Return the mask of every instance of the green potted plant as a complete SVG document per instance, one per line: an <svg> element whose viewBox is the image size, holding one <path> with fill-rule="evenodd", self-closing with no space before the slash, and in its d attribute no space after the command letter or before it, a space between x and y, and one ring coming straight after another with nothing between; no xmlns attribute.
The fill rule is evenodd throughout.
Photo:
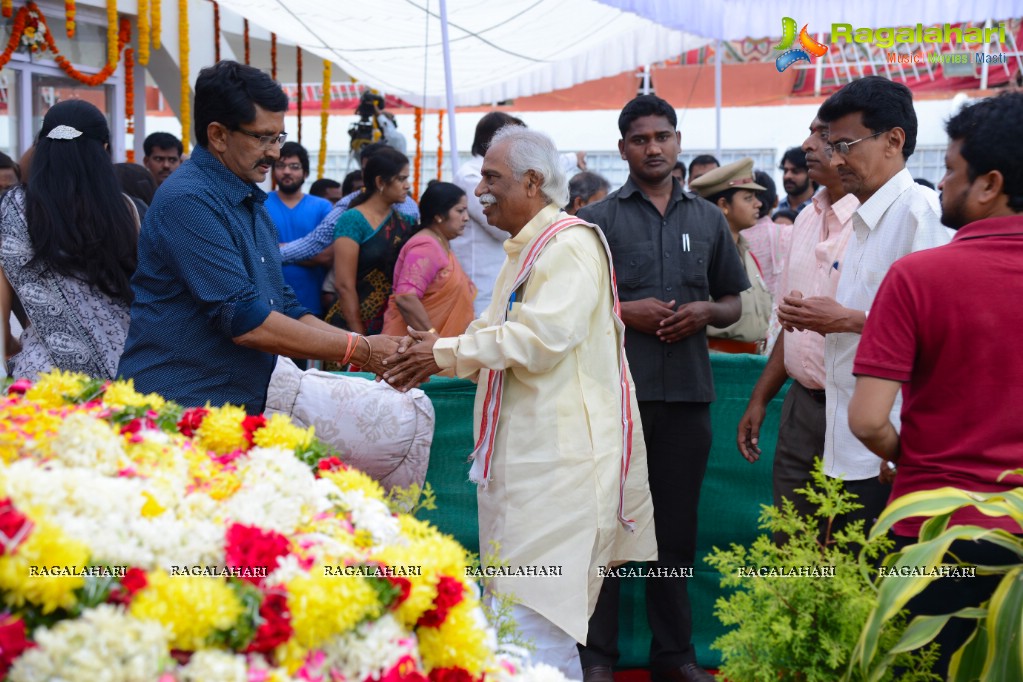
<svg viewBox="0 0 1023 682"><path fill-rule="evenodd" d="M781 510L764 505L758 526L765 532L748 547L733 545L728 549L717 549L705 559L722 574L721 585L735 591L717 600L715 614L730 630L711 645L722 652L721 675L731 682L778 682L782 679L803 682L835 682L850 670L850 659L877 598L872 581L873 561L892 545L882 534L867 542L861 520L836 531L831 530L837 517L861 507L839 481L825 476L818 460L811 485L799 491L818 507L814 517L802 517L788 500ZM937 653L933 646L895 655L901 681L939 680L929 671ZM902 624L897 616L878 630L879 642L893 648ZM788 539L783 545L774 544L769 533L782 532ZM894 680L897 675L889 669L875 680ZM854 672L847 679L860 681L869 679Z"/></svg>
<svg viewBox="0 0 1023 682"><path fill-rule="evenodd" d="M1016 564L976 567L977 574L1003 575L990 600L951 613L916 617L907 626L894 646L887 645L881 634L910 599L924 590L937 575L926 574L881 582L876 605L869 616L853 655L849 672L865 679L879 679L901 653L917 649L932 641L952 617L976 619L977 624L973 634L951 658L948 679L954 681L1017 682L1023 679L1023 538L1005 531L969 525L948 526L952 513L973 506L988 516L1008 516L1023 525L1023 487L996 493L977 493L946 487L907 495L893 502L884 512L869 535L872 539L884 536L896 522L911 517L928 517L920 529L919 542L885 558L885 565L891 567L954 567L959 564L944 563L949 546L956 540L984 540L1008 549L1020 557ZM1023 474L1023 469L1010 473Z"/></svg>

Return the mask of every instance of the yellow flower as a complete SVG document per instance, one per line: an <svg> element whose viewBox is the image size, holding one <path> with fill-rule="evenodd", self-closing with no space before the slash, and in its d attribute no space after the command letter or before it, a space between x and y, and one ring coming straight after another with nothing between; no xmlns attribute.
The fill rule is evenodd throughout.
<svg viewBox="0 0 1023 682"><path fill-rule="evenodd" d="M197 432L200 446L221 454L225 454L240 449L247 449L248 445L242 423L246 416L244 409L229 404L222 407L211 407Z"/></svg>
<svg viewBox="0 0 1023 682"><path fill-rule="evenodd" d="M109 407L142 407L147 406L154 410L160 410L166 402L159 394L152 393L145 395L137 392L134 387L133 379L112 382L106 388L103 395L103 403Z"/></svg>
<svg viewBox="0 0 1023 682"><path fill-rule="evenodd" d="M442 574L465 582L465 568L469 562L468 554L452 537L442 534L428 524L408 516L402 516L400 521L405 544L395 544L384 547L369 558L391 566L418 566L420 575L407 576L411 586L409 597L395 610L395 616L407 627L412 628L424 613L432 608L437 595L436 586Z"/></svg>
<svg viewBox="0 0 1023 682"><path fill-rule="evenodd" d="M88 563L89 553L85 545L65 535L60 528L45 521L38 521L24 542L14 554L0 557L0 591L7 606L20 607L27 602L41 607L44 614L60 608L71 608L76 602L74 592L84 584L85 578L55 575L37 575L42 569L51 572L61 569L83 568Z"/></svg>
<svg viewBox="0 0 1023 682"><path fill-rule="evenodd" d="M265 426L254 432L254 442L256 446L268 448L273 447L279 447L284 449L293 450L306 447L311 443L314 436L314 427L302 428L293 424L289 418L282 414L274 414L269 417Z"/></svg>
<svg viewBox="0 0 1023 682"><path fill-rule="evenodd" d="M321 477L334 483L343 492L362 491L367 499L383 500L385 493L381 485L366 474L354 468L349 468L344 470L320 471Z"/></svg>
<svg viewBox="0 0 1023 682"><path fill-rule="evenodd" d="M149 491L143 491L142 494L145 499L146 500L141 509L141 515L145 518L150 518L157 517L163 514L166 510Z"/></svg>
<svg viewBox="0 0 1023 682"><path fill-rule="evenodd" d="M59 370L54 370L46 374L41 375L35 384L25 394L25 399L32 401L44 408L55 408L70 404L64 397L68 394L75 394L81 391L89 379L85 374L66 372Z"/></svg>
<svg viewBox="0 0 1023 682"><path fill-rule="evenodd" d="M134 596L129 612L137 618L155 620L164 625L169 634L172 648L193 651L203 648L208 638L214 631L232 628L243 611L242 604L225 580L210 577L194 576L168 576L163 570L147 574L147 586Z"/></svg>
<svg viewBox="0 0 1023 682"><path fill-rule="evenodd" d="M318 648L331 637L347 632L366 619L376 619L384 610L375 591L363 577L326 575L325 567L320 564L313 567L309 573L295 578L287 583L288 603L297 644L308 649Z"/></svg>
<svg viewBox="0 0 1023 682"><path fill-rule="evenodd" d="M487 636L482 623L478 622L472 611L477 607L474 601L464 600L449 611L443 624L439 628L425 627L417 629L420 654L427 669L454 667L462 667L475 677L480 675L489 664L492 653L487 641Z"/></svg>

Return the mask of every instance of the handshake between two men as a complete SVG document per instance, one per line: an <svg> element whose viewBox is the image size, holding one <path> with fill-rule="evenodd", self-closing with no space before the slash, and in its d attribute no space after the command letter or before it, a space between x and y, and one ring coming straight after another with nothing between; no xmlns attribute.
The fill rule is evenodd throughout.
<svg viewBox="0 0 1023 682"><path fill-rule="evenodd" d="M377 381L383 380L397 390L404 392L419 386L441 370L434 360L433 346L440 337L435 333L417 331L408 326L408 335L404 337L388 336L380 335L366 338L371 341L372 354L362 369L377 375Z"/></svg>

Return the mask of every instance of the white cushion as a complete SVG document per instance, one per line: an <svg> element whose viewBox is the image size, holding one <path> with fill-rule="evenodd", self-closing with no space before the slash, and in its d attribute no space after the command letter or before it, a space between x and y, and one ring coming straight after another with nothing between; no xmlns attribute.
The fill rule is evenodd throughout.
<svg viewBox="0 0 1023 682"><path fill-rule="evenodd" d="M424 484L434 430L435 415L432 403L422 390L414 389L402 394L384 383L360 377L328 373L317 370L300 370L289 358L279 357L268 388L266 414L284 413L300 426L314 425L316 436L338 450L343 460L370 475L387 489Z"/></svg>

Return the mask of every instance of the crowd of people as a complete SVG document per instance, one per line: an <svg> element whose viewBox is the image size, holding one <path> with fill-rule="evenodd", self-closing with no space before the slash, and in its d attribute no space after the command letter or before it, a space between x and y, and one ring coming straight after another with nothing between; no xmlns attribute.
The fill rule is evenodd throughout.
<svg viewBox="0 0 1023 682"><path fill-rule="evenodd" d="M362 368L405 391L441 372L477 381L471 479L479 485L480 547L495 545L506 565L561 565L564 575L494 584L513 596L515 620L537 646L535 656L586 682L610 682L618 654L618 579L593 570L633 559L673 574L646 581L654 682L713 680L696 662L687 575L695 559L700 493L711 446L712 352L767 354L735 436L740 455L757 463L767 406L789 379L773 461L774 502L814 511L798 490L809 481L815 458L859 498L862 508L838 521L872 523L892 498L948 484L976 491L1006 490L1023 482L1016 470L1023 454L1023 428L1015 417L1011 306L1023 297L1023 164L1015 139L1023 118L1023 93L1007 93L966 106L951 118L942 195L914 181L905 164L916 148L917 121L909 88L879 76L855 80L828 97L808 124L808 137L781 157L784 196L750 158L726 164L704 154L682 164L676 109L655 95L637 96L620 111L618 148L630 174L620 189L585 169L583 156L561 155L551 139L504 112L490 112L478 122L472 153L452 183L431 182L417 202L410 197L408 157L387 143L362 146L359 169L339 182L322 178L303 191L310 174L308 151L286 138L287 96L267 74L228 60L201 70L195 85L196 149L184 164L180 140L161 132L147 138L142 166L111 163L107 120L92 104L70 99L48 109L31 155L18 164L0 155L0 267L0 315L26 325L19 339L6 330L11 376L31 378L54 367L111 379L120 376L187 406L232 403L260 414L277 356ZM995 588L989 579L963 585L940 581L909 605L913 613L977 604ZM952 548L982 565L1013 560L992 542ZM977 514L958 514L952 521L1023 533L1014 521ZM939 674L969 633L965 627L943 631ZM920 527L908 522L894 530L901 547L912 542ZM272 175L275 192L258 187Z"/></svg>

